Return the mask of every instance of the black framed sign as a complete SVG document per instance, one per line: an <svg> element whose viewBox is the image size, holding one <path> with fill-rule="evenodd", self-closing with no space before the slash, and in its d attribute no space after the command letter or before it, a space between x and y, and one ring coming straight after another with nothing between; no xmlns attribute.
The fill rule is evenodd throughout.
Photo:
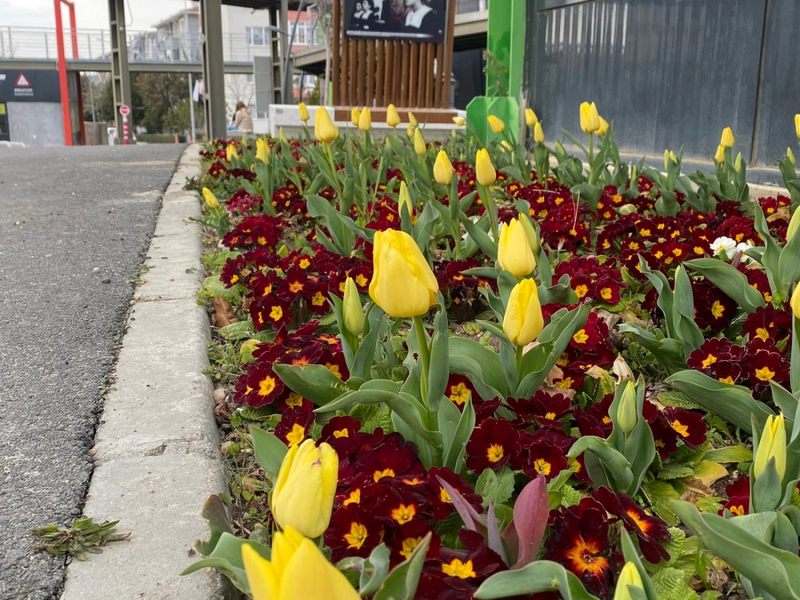
<svg viewBox="0 0 800 600"><path fill-rule="evenodd" d="M345 32L348 37L367 38L387 38L400 40L404 39L427 42L443 42L447 21L447 2L452 0L344 0L344 20Z"/></svg>

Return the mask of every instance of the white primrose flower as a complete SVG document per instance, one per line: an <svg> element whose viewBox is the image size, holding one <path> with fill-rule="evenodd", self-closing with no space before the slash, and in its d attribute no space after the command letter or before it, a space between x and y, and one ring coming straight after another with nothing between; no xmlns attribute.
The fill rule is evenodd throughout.
<svg viewBox="0 0 800 600"><path fill-rule="evenodd" d="M745 254L746 251L754 247L752 243L746 242L742 242L737 244L735 248L735 252L742 252L741 259L742 262L749 262L753 260L753 259Z"/></svg>
<svg viewBox="0 0 800 600"><path fill-rule="evenodd" d="M715 256L719 256L725 259L730 259L735 252L737 244L735 240L725 236L722 236L715 239L711 244L711 248Z"/></svg>

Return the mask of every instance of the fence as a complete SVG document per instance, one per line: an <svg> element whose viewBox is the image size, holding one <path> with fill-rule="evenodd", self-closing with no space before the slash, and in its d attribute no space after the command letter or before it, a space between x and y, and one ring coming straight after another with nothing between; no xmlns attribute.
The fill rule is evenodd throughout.
<svg viewBox="0 0 800 600"><path fill-rule="evenodd" d="M800 3L795 0L534 0L528 16L528 103L536 108L549 134L560 136L561 130L577 131L578 105L582 100L596 100L601 114L613 122L621 148L658 155L666 148L677 150L682 144L688 156L712 157L723 126L733 126L738 147L751 164L772 165L795 140L792 116L800 110L800 55L797 51L796 31L800 18Z"/></svg>

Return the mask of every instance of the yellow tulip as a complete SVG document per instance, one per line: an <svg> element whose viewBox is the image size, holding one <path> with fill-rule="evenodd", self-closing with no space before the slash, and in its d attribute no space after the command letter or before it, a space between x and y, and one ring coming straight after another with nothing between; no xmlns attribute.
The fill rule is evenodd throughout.
<svg viewBox="0 0 800 600"><path fill-rule="evenodd" d="M271 151L268 142L263 138L257 138L256 143L256 159L260 161L265 164L269 164Z"/></svg>
<svg viewBox="0 0 800 600"><path fill-rule="evenodd" d="M726 148L732 148L735 144L735 140L734 135L730 127L725 127L722 132L721 138L720 145Z"/></svg>
<svg viewBox="0 0 800 600"><path fill-rule="evenodd" d="M539 122L538 118L536 114L532 108L525 108L525 118L527 126L531 128L535 126L535 124Z"/></svg>
<svg viewBox="0 0 800 600"><path fill-rule="evenodd" d="M800 284L797 284L790 300L790 306L792 310L793 314L795 318L800 319Z"/></svg>
<svg viewBox="0 0 800 600"><path fill-rule="evenodd" d="M360 109L354 106L351 110L351 123L354 127L358 127L359 126L360 114Z"/></svg>
<svg viewBox="0 0 800 600"><path fill-rule="evenodd" d="M528 238L531 249L534 253L534 256L539 250L539 243L538 236L534 227L528 216L523 213L519 213L519 221L522 225Z"/></svg>
<svg viewBox="0 0 800 600"><path fill-rule="evenodd" d="M406 318L424 315L437 301L438 283L428 263L413 238L404 232L392 229L375 232L373 244L373 275L369 288L369 294L373 301L389 315L396 318Z"/></svg>
<svg viewBox="0 0 800 600"><path fill-rule="evenodd" d="M414 208L410 196L407 185L406 185L405 181L401 181L399 186L398 199L398 212L402 214L402 208L405 207L408 212L409 216L413 216L414 212Z"/></svg>
<svg viewBox="0 0 800 600"><path fill-rule="evenodd" d="M358 290L353 279L349 275L346 279L343 300L344 323L347 331L356 336L360 335L363 331L365 319Z"/></svg>
<svg viewBox="0 0 800 600"><path fill-rule="evenodd" d="M637 590L644 590L643 582L640 574L637 568L633 562L627 562L621 570L616 586L613 600L633 600L634 596L630 592L629 588L633 588Z"/></svg>
<svg viewBox="0 0 800 600"><path fill-rule="evenodd" d="M219 201L211 190L207 187L203 187L202 192L203 197L205 201L206 206L211 209L217 208L219 205Z"/></svg>
<svg viewBox="0 0 800 600"><path fill-rule="evenodd" d="M800 113L794 116L794 121L796 138L800 141Z"/></svg>
<svg viewBox="0 0 800 600"><path fill-rule="evenodd" d="M623 385L625 386L621 396L616 415L617 421L620 427L625 434L629 434L635 427L638 421L637 398L636 388L633 382L627 380Z"/></svg>
<svg viewBox="0 0 800 600"><path fill-rule="evenodd" d="M407 113L409 125L415 128L418 126L418 122L415 116L411 111Z"/></svg>
<svg viewBox="0 0 800 600"><path fill-rule="evenodd" d="M460 116L456 116L452 118L453 123L457 126L459 127L463 127L466 123L466 119L464 117Z"/></svg>
<svg viewBox="0 0 800 600"><path fill-rule="evenodd" d="M541 124L538 120L534 125L533 132L533 136L534 142L539 143L544 143L545 139L543 129Z"/></svg>
<svg viewBox="0 0 800 600"><path fill-rule="evenodd" d="M449 185L451 182L453 177L454 171L451 161L449 159L445 150L440 150L437 155L433 168L433 174L436 182L445 185Z"/></svg>
<svg viewBox="0 0 800 600"><path fill-rule="evenodd" d="M368 107L364 107L361 111L358 122L358 128L362 131L370 131L372 122L371 119L371 112Z"/></svg>
<svg viewBox="0 0 800 600"><path fill-rule="evenodd" d="M503 224L499 232L498 255L498 263L500 267L518 278L526 277L535 270L536 263L529 237L523 224L516 218L511 220L509 224Z"/></svg>
<svg viewBox="0 0 800 600"><path fill-rule="evenodd" d="M335 141L338 137L339 133L338 128L331 119L327 111L324 107L318 107L315 113L315 137L319 142L329 143Z"/></svg>
<svg viewBox="0 0 800 600"><path fill-rule="evenodd" d="M386 124L392 128L396 128L401 122L401 118L394 103L387 106L386 117Z"/></svg>
<svg viewBox="0 0 800 600"><path fill-rule="evenodd" d="M503 331L511 342L520 346L524 346L536 339L543 329L544 323L536 284L533 279L528 278L521 281L513 288L510 294L503 321Z"/></svg>
<svg viewBox="0 0 800 600"><path fill-rule="evenodd" d="M298 111L300 120L305 123L310 119L310 115L307 107L304 102L300 102L298 106Z"/></svg>
<svg viewBox="0 0 800 600"><path fill-rule="evenodd" d="M757 479L763 474L770 460L773 459L779 478L783 480L786 470L787 451L786 446L786 433L783 412L777 416L773 415L768 416L755 453L752 470L753 477Z"/></svg>
<svg viewBox="0 0 800 600"><path fill-rule="evenodd" d="M496 171L490 157L487 149L483 148L478 150L476 154L476 166L475 170L478 183L484 186L490 186L496 181Z"/></svg>
<svg viewBox="0 0 800 600"><path fill-rule="evenodd" d="M226 148L226 158L228 162L235 159L238 159L239 157L238 151L235 142L230 142Z"/></svg>
<svg viewBox="0 0 800 600"><path fill-rule="evenodd" d="M715 163L722 165L725 161L725 148L723 145L719 145L715 154L714 159Z"/></svg>
<svg viewBox="0 0 800 600"><path fill-rule="evenodd" d="M585 133L593 133L598 131L601 125L599 115L596 106L594 102L590 103L585 101L580 104L580 128Z"/></svg>
<svg viewBox="0 0 800 600"><path fill-rule="evenodd" d="M494 134L499 134L503 133L505 126L504 122L499 118L493 115L487 116L487 121L491 129Z"/></svg>
<svg viewBox="0 0 800 600"><path fill-rule="evenodd" d="M597 130L597 134L602 137L607 133L609 127L609 123L601 116L598 115L599 121L599 126Z"/></svg>
<svg viewBox="0 0 800 600"><path fill-rule="evenodd" d="M338 479L338 454L329 444L323 443L317 447L313 439L307 439L300 444L290 448L284 458L272 493L271 508L274 519L282 529L292 527L311 539L319 536L328 528Z"/></svg>
<svg viewBox="0 0 800 600"><path fill-rule="evenodd" d="M414 132L414 150L418 156L423 156L426 152L426 144L421 132L417 127Z"/></svg>
<svg viewBox="0 0 800 600"><path fill-rule="evenodd" d="M250 544L244 543L241 550L244 567L253 600L359 600L360 596L340 571L326 559L317 546L310 540L292 528L274 534L271 552L271 560L264 559Z"/></svg>
<svg viewBox="0 0 800 600"><path fill-rule="evenodd" d="M787 242L792 239L797 232L800 227L800 206L793 213L788 225L786 236L786 240Z"/></svg>

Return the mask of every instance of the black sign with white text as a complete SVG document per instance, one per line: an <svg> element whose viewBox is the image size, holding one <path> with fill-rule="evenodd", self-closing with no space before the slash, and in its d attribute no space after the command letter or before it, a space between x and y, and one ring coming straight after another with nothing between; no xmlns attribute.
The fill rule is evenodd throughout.
<svg viewBox="0 0 800 600"><path fill-rule="evenodd" d="M31 69L27 70L0 70L0 102L60 102L60 96L58 72L54 70L42 70Z"/></svg>

